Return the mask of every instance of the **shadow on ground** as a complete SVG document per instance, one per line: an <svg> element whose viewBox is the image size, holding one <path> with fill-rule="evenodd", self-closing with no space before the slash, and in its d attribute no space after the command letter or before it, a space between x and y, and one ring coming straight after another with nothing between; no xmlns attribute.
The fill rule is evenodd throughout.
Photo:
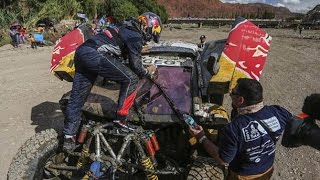
<svg viewBox="0 0 320 180"><path fill-rule="evenodd" d="M30 125L37 125L35 128L35 132L37 133L43 130L52 128L56 130L57 132L61 132L63 128L64 115L63 114L58 103L50 102L46 101L32 108L31 116L32 124Z"/></svg>

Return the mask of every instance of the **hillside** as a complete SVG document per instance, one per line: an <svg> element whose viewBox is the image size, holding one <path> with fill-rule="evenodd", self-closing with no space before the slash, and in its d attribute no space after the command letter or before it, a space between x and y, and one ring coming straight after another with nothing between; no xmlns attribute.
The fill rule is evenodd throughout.
<svg viewBox="0 0 320 180"><path fill-rule="evenodd" d="M270 5L258 3L250 4L237 4L223 3L218 0L174 0L176 1L168 0L157 0L159 4L164 5L170 17L206 17L229 18L233 18L239 15L248 18L278 18L282 19L290 16L293 14L287 8L281 7L275 7Z"/></svg>
<svg viewBox="0 0 320 180"><path fill-rule="evenodd" d="M316 24L320 24L320 4L316 6L313 9L308 12L303 20L306 23Z"/></svg>

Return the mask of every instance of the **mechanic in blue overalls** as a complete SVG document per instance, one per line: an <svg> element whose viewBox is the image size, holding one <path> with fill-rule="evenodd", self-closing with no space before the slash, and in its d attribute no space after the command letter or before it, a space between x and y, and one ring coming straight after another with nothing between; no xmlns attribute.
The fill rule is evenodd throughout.
<svg viewBox="0 0 320 180"><path fill-rule="evenodd" d="M75 74L71 93L66 110L66 116L63 133L64 137L63 149L67 151L73 151L76 147L76 135L80 126L82 109L85 102L98 75L103 77L107 80L115 81L120 84L120 90L116 115L115 124L125 128L132 129L132 127L126 120L129 111L134 101L136 94L136 90L139 79L154 74L156 70L156 66L150 66L145 69L142 64L141 57L141 52L144 44L152 39L158 42L160 35L159 31L155 32L146 31L146 29L154 29L162 27L148 27L148 21L158 21L157 25L161 25L160 18L156 14L148 12L143 14L136 19L131 18L120 25L112 28L110 27L95 35L78 47L75 54ZM120 62L121 57L129 60L129 68Z"/></svg>

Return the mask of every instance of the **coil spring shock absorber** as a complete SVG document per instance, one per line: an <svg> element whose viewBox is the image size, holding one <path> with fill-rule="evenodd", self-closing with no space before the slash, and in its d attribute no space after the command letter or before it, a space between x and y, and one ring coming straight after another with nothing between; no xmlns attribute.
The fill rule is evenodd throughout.
<svg viewBox="0 0 320 180"><path fill-rule="evenodd" d="M149 157L145 157L147 158L141 160L141 163L146 169L153 170L154 168L153 164L150 158ZM150 180L158 180L158 176L155 174L151 173L147 173L147 179Z"/></svg>
<svg viewBox="0 0 320 180"><path fill-rule="evenodd" d="M160 148L154 132L152 131L147 131L146 133L145 142L146 148L150 156L150 158L154 166L155 167L159 166L158 165L157 161L155 157L155 154L157 150L158 152Z"/></svg>
<svg viewBox="0 0 320 180"><path fill-rule="evenodd" d="M140 143L142 141L138 140L135 140L133 141L136 146L137 149L141 157L140 161L142 166L146 169L150 170L154 170L155 169L153 164L150 158L146 156L146 155L142 146ZM147 179L150 180L158 180L158 176L155 174L150 172L146 172L147 176Z"/></svg>
<svg viewBox="0 0 320 180"><path fill-rule="evenodd" d="M89 147L85 144L84 144L82 149L81 154L77 163L77 167L79 168L83 166L86 162L86 159L89 155Z"/></svg>
<svg viewBox="0 0 320 180"><path fill-rule="evenodd" d="M151 132L149 135L150 139L154 149L156 152L160 150L160 149L158 141L154 132Z"/></svg>

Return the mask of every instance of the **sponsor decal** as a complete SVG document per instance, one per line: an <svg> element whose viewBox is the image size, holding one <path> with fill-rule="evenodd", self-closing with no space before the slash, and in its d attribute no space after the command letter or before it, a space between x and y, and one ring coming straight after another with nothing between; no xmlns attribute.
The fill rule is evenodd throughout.
<svg viewBox="0 0 320 180"><path fill-rule="evenodd" d="M258 122L254 121L253 121L249 123L246 127L242 128L242 132L246 143L247 142L253 141L267 134L267 133L264 129Z"/></svg>
<svg viewBox="0 0 320 180"><path fill-rule="evenodd" d="M143 57L142 60L142 64L144 65L148 65L153 64L157 66L179 66L177 67L183 66L183 63L192 59L185 58L187 59L179 59L179 57L173 58L175 57L173 57L166 59L159 57L155 58L153 57Z"/></svg>
<svg viewBox="0 0 320 180"><path fill-rule="evenodd" d="M275 132L281 129L281 127L278 119L274 116L268 119L262 120L260 121L265 124L268 128L270 131L271 132Z"/></svg>

